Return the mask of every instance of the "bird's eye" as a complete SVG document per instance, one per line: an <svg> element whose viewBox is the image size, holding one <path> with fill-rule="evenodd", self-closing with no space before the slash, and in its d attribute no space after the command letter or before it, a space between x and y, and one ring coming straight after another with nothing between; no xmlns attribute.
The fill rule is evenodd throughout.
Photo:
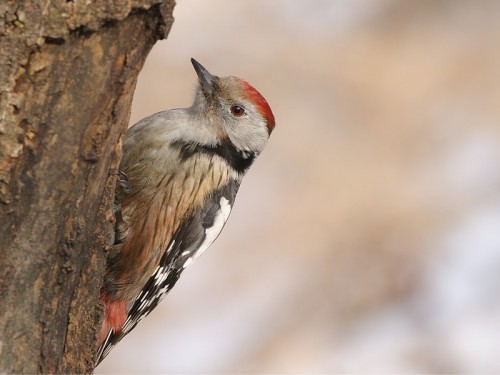
<svg viewBox="0 0 500 375"><path fill-rule="evenodd" d="M231 106L230 110L233 116L238 117L240 117L244 115L245 113L245 109L242 107L238 105L234 105L232 106Z"/></svg>

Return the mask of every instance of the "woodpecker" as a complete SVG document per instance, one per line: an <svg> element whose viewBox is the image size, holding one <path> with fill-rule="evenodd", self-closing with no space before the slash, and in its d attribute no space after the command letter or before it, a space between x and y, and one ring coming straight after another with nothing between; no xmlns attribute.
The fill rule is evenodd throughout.
<svg viewBox="0 0 500 375"><path fill-rule="evenodd" d="M265 98L246 81L233 76L219 77L211 74L196 60L190 59L199 80L192 107L159 112L141 120L128 130L123 147L123 153L115 196L115 235L113 247L109 254L100 299L105 308L98 344L96 363L99 364L114 346L151 312L176 283L184 269L202 254L216 239L227 220L243 177L265 146L276 124L273 113Z"/></svg>

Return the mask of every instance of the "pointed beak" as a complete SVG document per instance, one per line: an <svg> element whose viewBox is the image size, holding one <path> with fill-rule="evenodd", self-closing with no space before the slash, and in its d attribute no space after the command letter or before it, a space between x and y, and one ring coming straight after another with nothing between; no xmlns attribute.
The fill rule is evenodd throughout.
<svg viewBox="0 0 500 375"><path fill-rule="evenodd" d="M205 93L209 93L212 92L215 80L217 77L208 72L200 63L193 58L191 58L191 61L195 70L197 74L200 85Z"/></svg>

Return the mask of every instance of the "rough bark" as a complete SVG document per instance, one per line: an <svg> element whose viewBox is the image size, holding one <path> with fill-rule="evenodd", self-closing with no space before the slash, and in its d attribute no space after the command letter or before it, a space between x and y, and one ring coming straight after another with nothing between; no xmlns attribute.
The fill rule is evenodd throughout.
<svg viewBox="0 0 500 375"><path fill-rule="evenodd" d="M93 371L97 330L102 313L98 298L106 254L112 235L112 215L110 210L120 155L120 140L128 124L132 97L138 73L147 54L156 40L166 37L172 23L173 0L113 0L92 2L75 0L9 0L0 2L0 373L80 373Z"/></svg>

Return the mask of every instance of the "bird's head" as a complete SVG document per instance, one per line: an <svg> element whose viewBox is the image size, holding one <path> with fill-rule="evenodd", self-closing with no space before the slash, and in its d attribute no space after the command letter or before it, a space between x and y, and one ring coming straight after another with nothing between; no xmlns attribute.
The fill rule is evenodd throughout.
<svg viewBox="0 0 500 375"><path fill-rule="evenodd" d="M247 82L239 78L231 76L225 77L219 77L211 74L199 63L194 59L190 59L197 74L199 83L196 94L195 101L192 108L195 114L206 119L206 123L217 135L221 142L230 141L239 151L256 156L262 151L275 125L275 120L270 106L261 94Z"/></svg>

